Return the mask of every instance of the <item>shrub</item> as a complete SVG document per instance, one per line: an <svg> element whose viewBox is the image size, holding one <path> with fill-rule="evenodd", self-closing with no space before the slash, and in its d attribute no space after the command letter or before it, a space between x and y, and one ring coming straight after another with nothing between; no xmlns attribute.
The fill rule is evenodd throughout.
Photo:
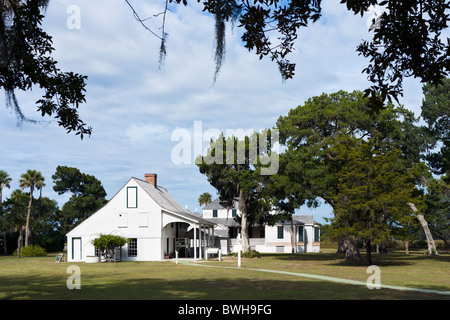
<svg viewBox="0 0 450 320"><path fill-rule="evenodd" d="M100 237L92 240L93 245L98 251L100 256L105 256L106 261L115 261L115 254L116 248L125 245L128 241L127 239L120 236L108 234L100 234Z"/></svg>
<svg viewBox="0 0 450 320"><path fill-rule="evenodd" d="M243 257L248 258L261 258L261 256L260 252L259 252L255 250L249 250L251 251L244 252Z"/></svg>
<svg viewBox="0 0 450 320"><path fill-rule="evenodd" d="M100 250L110 250L116 248L114 247L119 247L125 245L128 241L127 239L116 235L109 235L101 234L99 238L94 239L92 242L95 248L99 249Z"/></svg>
<svg viewBox="0 0 450 320"><path fill-rule="evenodd" d="M243 251L241 256L247 258L261 258L261 253L255 250L249 250L251 251L244 252ZM233 256L237 257L237 252L233 252L232 255Z"/></svg>
<svg viewBox="0 0 450 320"><path fill-rule="evenodd" d="M37 245L30 245L21 248L20 255L22 257L28 257L45 256L48 254L47 253L45 249ZM18 249L14 250L13 256L17 256L17 250Z"/></svg>

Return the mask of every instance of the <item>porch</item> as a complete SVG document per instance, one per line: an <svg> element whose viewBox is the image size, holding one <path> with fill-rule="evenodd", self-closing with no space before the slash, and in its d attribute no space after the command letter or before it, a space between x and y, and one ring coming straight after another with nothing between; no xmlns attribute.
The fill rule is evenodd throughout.
<svg viewBox="0 0 450 320"><path fill-rule="evenodd" d="M217 248L217 238L214 234L214 224L207 223L179 221L175 221L166 224L162 229L163 259L174 259L177 254L179 258L188 258L196 260L201 259L205 259L209 248Z"/></svg>

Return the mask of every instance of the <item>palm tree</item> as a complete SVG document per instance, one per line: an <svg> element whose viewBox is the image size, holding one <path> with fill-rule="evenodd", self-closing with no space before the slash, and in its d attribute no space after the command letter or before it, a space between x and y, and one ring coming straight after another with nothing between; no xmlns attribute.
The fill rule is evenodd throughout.
<svg viewBox="0 0 450 320"><path fill-rule="evenodd" d="M0 170L0 205L2 202L2 191L4 187L10 188L10 182L12 179L6 171Z"/></svg>
<svg viewBox="0 0 450 320"><path fill-rule="evenodd" d="M27 200L29 199L29 195L23 192L19 189L12 191L10 198L6 200L5 205L6 210L5 211L7 214L5 224L6 222L6 227L10 230L19 231L19 236L17 242L17 257L20 258L20 252L22 247L23 239L24 221L25 223L26 216L25 214L27 206Z"/></svg>
<svg viewBox="0 0 450 320"><path fill-rule="evenodd" d="M2 216L3 210L2 192L4 187L10 188L10 182L12 179L6 171L0 170L0 217ZM3 230L3 242L4 252L5 256L7 254L6 241L6 232L7 231Z"/></svg>
<svg viewBox="0 0 450 320"><path fill-rule="evenodd" d="M19 179L19 185L22 189L22 190L26 188L30 188L30 192L26 223L25 236L25 246L28 246L29 234L30 233L29 226L29 222L31 214L31 209L34 189L41 190L45 185L44 181L45 179L39 171L33 170L27 170L27 172L21 175L21 179Z"/></svg>
<svg viewBox="0 0 450 320"><path fill-rule="evenodd" d="M202 206L204 204L206 205L211 202L211 198L212 198L211 194L207 193L209 192L203 192L205 193L201 194L198 200L199 205Z"/></svg>

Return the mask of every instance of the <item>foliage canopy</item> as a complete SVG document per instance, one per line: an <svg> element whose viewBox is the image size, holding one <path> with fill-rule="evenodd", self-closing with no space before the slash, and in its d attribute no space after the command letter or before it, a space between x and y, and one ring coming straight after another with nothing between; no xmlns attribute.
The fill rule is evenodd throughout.
<svg viewBox="0 0 450 320"><path fill-rule="evenodd" d="M355 51L369 60L369 64L362 72L366 74L372 85L364 91L372 109L378 110L382 108L386 99L398 101L398 96L402 94L403 79L412 76L420 79L424 83L429 83L435 86L441 83L443 78L450 73L450 42L441 35L448 27L450 3L444 0L412 0L408 1L388 0L341 0L340 3L345 5L350 12L364 16L372 6L379 6L383 14L377 18L377 27L373 29L372 41L363 41ZM266 56L275 61L284 80L292 78L295 73L295 64L288 59L289 54L295 50L294 46L300 31L318 20L322 17L322 0L299 1L295 0L256 0L252 2L241 0L202 0L203 10L215 16L216 22L216 77L221 65L225 49L224 32L224 22L238 20L243 31L242 38L245 47L250 51L254 51L261 59ZM172 2L188 5L188 0L167 0Z"/></svg>
<svg viewBox="0 0 450 320"><path fill-rule="evenodd" d="M88 77L72 72L63 72L57 67L57 63L51 56L53 50L51 37L41 29L43 14L48 4L49 0L29 1L12 0L14 1L1 1L0 12L0 87L6 91L7 104L16 114L19 123L26 121L36 122L23 114L15 94L16 90L26 91L36 87L42 89L44 93L41 98L36 101L38 111L43 116L54 116L58 120L58 125L63 127L68 132L74 132L82 138L86 134L91 135L92 128L86 125L79 117L77 109L81 103L85 102L85 82Z"/></svg>

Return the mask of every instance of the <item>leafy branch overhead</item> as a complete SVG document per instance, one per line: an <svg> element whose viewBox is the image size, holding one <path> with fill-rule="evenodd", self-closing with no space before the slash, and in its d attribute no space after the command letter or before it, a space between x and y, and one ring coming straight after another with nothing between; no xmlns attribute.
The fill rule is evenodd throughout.
<svg viewBox="0 0 450 320"><path fill-rule="evenodd" d="M82 138L92 133L92 128L81 120L77 110L81 103L85 103L85 88L87 77L73 72L62 72L57 66L57 62L50 56L54 49L52 45L52 38L41 29L43 14L49 1L19 1L2 1L0 10L0 87L6 91L6 103L15 113L20 125L23 121L38 122L24 115L19 105L15 92L16 90L27 91L37 87L45 91L42 97L36 101L38 111L43 116L53 116L57 119L58 125L64 128L68 133L73 131Z"/></svg>
<svg viewBox="0 0 450 320"><path fill-rule="evenodd" d="M442 83L442 79L449 75L450 68L449 47L450 41L441 34L448 28L450 2L443 0L415 0L407 1L391 0L387 1L369 0L341 0L341 4L346 5L347 9L357 15L365 16L371 6L379 6L383 12L378 22L378 28L372 28L373 34L372 40L362 42L355 51L369 60L368 66L363 71L372 85L364 91L373 110L381 109L385 100L396 100L403 94L403 80L408 77L419 78L422 82L437 85ZM225 47L224 28L225 22L238 20L243 31L242 39L247 49L256 53L260 59L268 57L277 64L283 80L291 79L295 74L295 63L287 58L293 50L300 30L319 20L322 15L321 0L300 1L296 0L256 0L252 1L240 0L196 0L202 3L204 11L215 16L216 49L215 56L216 69L214 79L216 79L224 59ZM188 5L188 0L167 0L164 14L167 13L167 2ZM165 37L162 41L165 50Z"/></svg>
<svg viewBox="0 0 450 320"><path fill-rule="evenodd" d="M362 42L356 49L357 53L368 59L368 66L362 70L372 84L364 91L372 110L382 109L386 100L397 100L403 93L404 78L413 77L436 87L450 73L450 41L444 32L448 30L450 2L446 0L340 0L349 11L364 18L371 6L378 6L382 12L377 22L377 27L369 30L373 35L371 40ZM42 115L56 118L59 125L68 132L74 132L81 137L92 134L92 128L81 119L77 108L86 101L85 97L87 76L72 72L63 72L57 66L57 62L51 56L53 50L52 37L42 30L41 25L49 0L2 0L0 8L0 87L6 91L6 104L15 112L19 124L25 121L38 122L29 118L23 113L16 96L17 90L29 91L37 87L44 93L36 102L38 112ZM215 17L215 34L214 55L215 65L214 80L216 80L225 58L226 47L225 34L225 24L238 22L244 47L257 54L260 59L268 58L275 62L284 81L294 77L296 65L289 58L295 47L300 31L322 18L322 0L316 0L201 0L196 0L204 10ZM167 51L166 19L170 4L187 6L195 0L164 0L162 11L153 15L162 19L158 32L149 28L134 8L131 1L125 0L136 18L144 27L161 41L160 52L160 66L164 61Z"/></svg>

